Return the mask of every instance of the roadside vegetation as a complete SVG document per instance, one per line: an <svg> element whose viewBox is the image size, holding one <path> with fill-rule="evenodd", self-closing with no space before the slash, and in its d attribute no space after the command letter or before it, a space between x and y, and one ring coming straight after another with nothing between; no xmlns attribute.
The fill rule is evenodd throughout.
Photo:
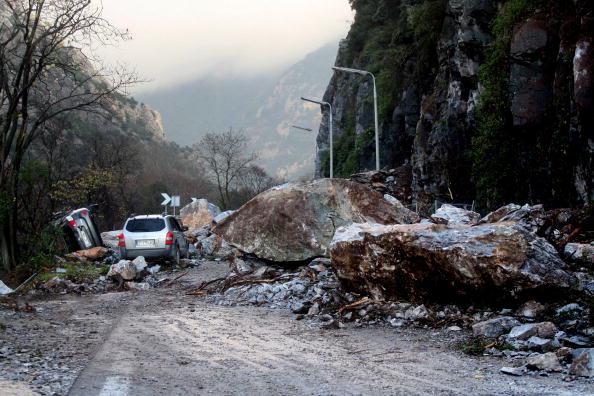
<svg viewBox="0 0 594 396"><path fill-rule="evenodd" d="M251 160L233 168L233 178L227 181L222 196L220 186L210 177L212 164L196 161L195 150L167 141L151 120L150 110L126 94L126 88L142 82L138 76L124 69L106 67L88 48L129 39L126 32L112 25L102 17L100 7L90 0L46 0L31 2L7 0L0 3L0 142L0 274L5 281L8 274L20 281L36 270L47 271L55 266L55 256L64 253L56 242L57 231L50 226L55 213L96 204L95 218L101 231L119 229L129 215L161 213L160 192L180 195L182 203L188 202L192 196L221 202L225 208L236 208L272 183L272 179ZM233 147L233 161L243 158L245 145L223 147ZM213 133L211 137L226 136Z"/></svg>

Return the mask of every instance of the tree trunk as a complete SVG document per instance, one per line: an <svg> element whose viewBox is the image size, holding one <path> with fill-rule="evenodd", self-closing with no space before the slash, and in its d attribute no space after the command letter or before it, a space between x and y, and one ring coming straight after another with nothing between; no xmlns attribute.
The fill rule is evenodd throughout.
<svg viewBox="0 0 594 396"><path fill-rule="evenodd" d="M3 209L6 211L2 215L3 219L0 232L0 261L4 270L8 272L14 269L17 258L16 255L16 243L15 220L15 212L16 208L14 203L10 207Z"/></svg>

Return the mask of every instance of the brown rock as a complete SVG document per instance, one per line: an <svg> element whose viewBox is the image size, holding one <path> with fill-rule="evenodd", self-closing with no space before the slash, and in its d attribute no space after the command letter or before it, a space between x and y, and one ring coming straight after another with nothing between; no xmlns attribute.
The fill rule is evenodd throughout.
<svg viewBox="0 0 594 396"><path fill-rule="evenodd" d="M199 199L185 206L180 210L180 214L183 225L188 227L190 233L203 227L210 224L215 217L222 212L216 205L210 203L205 199Z"/></svg>
<svg viewBox="0 0 594 396"><path fill-rule="evenodd" d="M525 228L514 223L500 223L472 226L450 226L430 224L396 225L356 224L338 229L332 243L332 261L338 277L347 290L372 296L377 299L402 298L420 300L491 303L498 300L529 296L531 292L551 290L569 289L573 277L565 271L566 265L559 257L557 251L545 240L536 236Z"/></svg>
<svg viewBox="0 0 594 396"><path fill-rule="evenodd" d="M590 378L594 377L594 347L589 349L585 349L578 357L574 358L573 362L570 367L569 372L570 375L586 377Z"/></svg>
<svg viewBox="0 0 594 396"><path fill-rule="evenodd" d="M537 336L543 338L548 339L552 339L555 335L558 330L554 323L550 322L543 322L536 324Z"/></svg>
<svg viewBox="0 0 594 396"><path fill-rule="evenodd" d="M533 300L530 300L520 306L516 312L518 315L523 316L527 318L534 318L541 314L545 310L545 306Z"/></svg>
<svg viewBox="0 0 594 396"><path fill-rule="evenodd" d="M85 259L90 260L95 260L100 259L106 257L109 253L109 249L108 249L104 247L96 247L88 249L76 251L76 253Z"/></svg>
<svg viewBox="0 0 594 396"><path fill-rule="evenodd" d="M527 368L534 370L543 370L549 372L561 372L563 369L556 354L553 352L549 352L534 356L528 359L527 364Z"/></svg>
<svg viewBox="0 0 594 396"><path fill-rule="evenodd" d="M270 189L256 197L214 227L213 232L241 250L267 260L282 262L301 261L316 257L329 257L330 251L329 246L335 231L338 227L355 222L369 222L385 224L395 224L404 222L414 213L405 208L396 206L389 202L380 194L360 184L342 179L322 179L304 183L290 183Z"/></svg>

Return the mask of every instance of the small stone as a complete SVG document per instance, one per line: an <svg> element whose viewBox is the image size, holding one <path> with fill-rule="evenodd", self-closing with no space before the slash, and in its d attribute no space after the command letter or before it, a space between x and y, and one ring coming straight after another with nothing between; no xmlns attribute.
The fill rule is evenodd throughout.
<svg viewBox="0 0 594 396"><path fill-rule="evenodd" d="M148 272L151 274L155 274L159 272L161 268L160 265L155 265L148 268Z"/></svg>
<svg viewBox="0 0 594 396"><path fill-rule="evenodd" d="M313 316L318 315L320 311L318 303L314 303L311 307L310 309L309 307L308 313L307 311L308 316Z"/></svg>
<svg viewBox="0 0 594 396"><path fill-rule="evenodd" d="M561 359L566 360L571 357L572 349L567 347L560 347L556 352L557 357L558 357Z"/></svg>
<svg viewBox="0 0 594 396"><path fill-rule="evenodd" d="M338 322L333 319L328 321L322 322L321 327L325 329L337 329L340 327Z"/></svg>
<svg viewBox="0 0 594 396"><path fill-rule="evenodd" d="M143 271L147 266L147 264L145 258L142 256L138 256L131 262L135 265L136 269L136 272L139 273Z"/></svg>
<svg viewBox="0 0 594 396"><path fill-rule="evenodd" d="M553 338L557 332L558 330L554 323L550 322L543 322L536 324L536 326L537 336L543 338Z"/></svg>
<svg viewBox="0 0 594 396"><path fill-rule="evenodd" d="M395 319L391 319L389 322L392 327L401 327L405 325L407 323L403 320L394 318Z"/></svg>
<svg viewBox="0 0 594 396"><path fill-rule="evenodd" d="M544 305L541 304L533 300L530 300L519 307L517 311L516 310L517 315L526 317L527 318L535 318L542 313L545 309Z"/></svg>
<svg viewBox="0 0 594 396"><path fill-rule="evenodd" d="M563 337L562 342L564 345L576 348L584 348L590 346L591 343L589 338L587 337L577 335L568 338L564 338Z"/></svg>
<svg viewBox="0 0 594 396"><path fill-rule="evenodd" d="M428 317L429 316L429 312L428 311L424 305L419 305L419 306L412 308L414 307L409 308L405 313L405 319L410 320L415 320L424 319Z"/></svg>
<svg viewBox="0 0 594 396"><path fill-rule="evenodd" d="M550 351L552 348L552 341L549 339L545 339L535 336L531 336L527 341L528 348L535 351L544 352Z"/></svg>
<svg viewBox="0 0 594 396"><path fill-rule="evenodd" d="M145 291L150 289L151 288L150 284L149 284L145 282L125 282L125 286L130 290L137 291Z"/></svg>
<svg viewBox="0 0 594 396"><path fill-rule="evenodd" d="M472 326L474 336L481 337L492 338L496 338L510 331L514 327L520 324L517 320L511 317L507 316L502 316L477 323Z"/></svg>
<svg viewBox="0 0 594 396"><path fill-rule="evenodd" d="M499 372L501 372L508 375L517 376L523 376L525 373L525 368L523 367L502 367Z"/></svg>
<svg viewBox="0 0 594 396"><path fill-rule="evenodd" d="M508 338L511 339L526 340L531 337L537 334L537 330L536 325L532 324L523 324L518 326L513 327L508 335Z"/></svg>
<svg viewBox="0 0 594 396"><path fill-rule="evenodd" d="M594 377L594 348L590 348L584 350L579 356L575 357L569 369L569 374L575 376L585 377L590 378Z"/></svg>
<svg viewBox="0 0 594 396"><path fill-rule="evenodd" d="M561 372L563 369L556 354L552 352L549 352L542 354L529 358L527 362L527 368L534 370L543 370L549 372Z"/></svg>
<svg viewBox="0 0 594 396"><path fill-rule="evenodd" d="M306 313L309 309L309 304L306 304L302 302L296 302L291 305L291 309L293 313L300 314Z"/></svg>
<svg viewBox="0 0 594 396"><path fill-rule="evenodd" d="M251 265L243 260L238 258L234 259L234 264L237 271L240 275L243 275L253 271L253 269Z"/></svg>
<svg viewBox="0 0 594 396"><path fill-rule="evenodd" d="M449 331L461 331L462 329L458 326L451 326L446 329Z"/></svg>
<svg viewBox="0 0 594 396"><path fill-rule="evenodd" d="M559 315L564 313L575 312L581 312L583 311L583 307L576 303L571 303L557 309L556 312Z"/></svg>

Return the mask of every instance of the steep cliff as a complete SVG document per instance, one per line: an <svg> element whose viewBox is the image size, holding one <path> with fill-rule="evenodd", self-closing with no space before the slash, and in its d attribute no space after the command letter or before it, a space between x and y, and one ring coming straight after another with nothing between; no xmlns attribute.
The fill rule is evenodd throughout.
<svg viewBox="0 0 594 396"><path fill-rule="evenodd" d="M434 199L467 202L477 199L483 207L495 206L506 201L532 201L557 206L583 204L594 198L593 160L594 156L593 103L594 21L592 1L582 0L350 0L357 17L339 50L336 65L367 70L375 74L379 93L380 157L382 167L395 168L408 163L412 170L412 187L416 200L429 201ZM338 72L333 76L324 98L334 105L335 172L339 177L374 167L372 82L368 77ZM325 115L318 136L319 153L316 163L317 174L326 175L328 171L328 119Z"/></svg>

